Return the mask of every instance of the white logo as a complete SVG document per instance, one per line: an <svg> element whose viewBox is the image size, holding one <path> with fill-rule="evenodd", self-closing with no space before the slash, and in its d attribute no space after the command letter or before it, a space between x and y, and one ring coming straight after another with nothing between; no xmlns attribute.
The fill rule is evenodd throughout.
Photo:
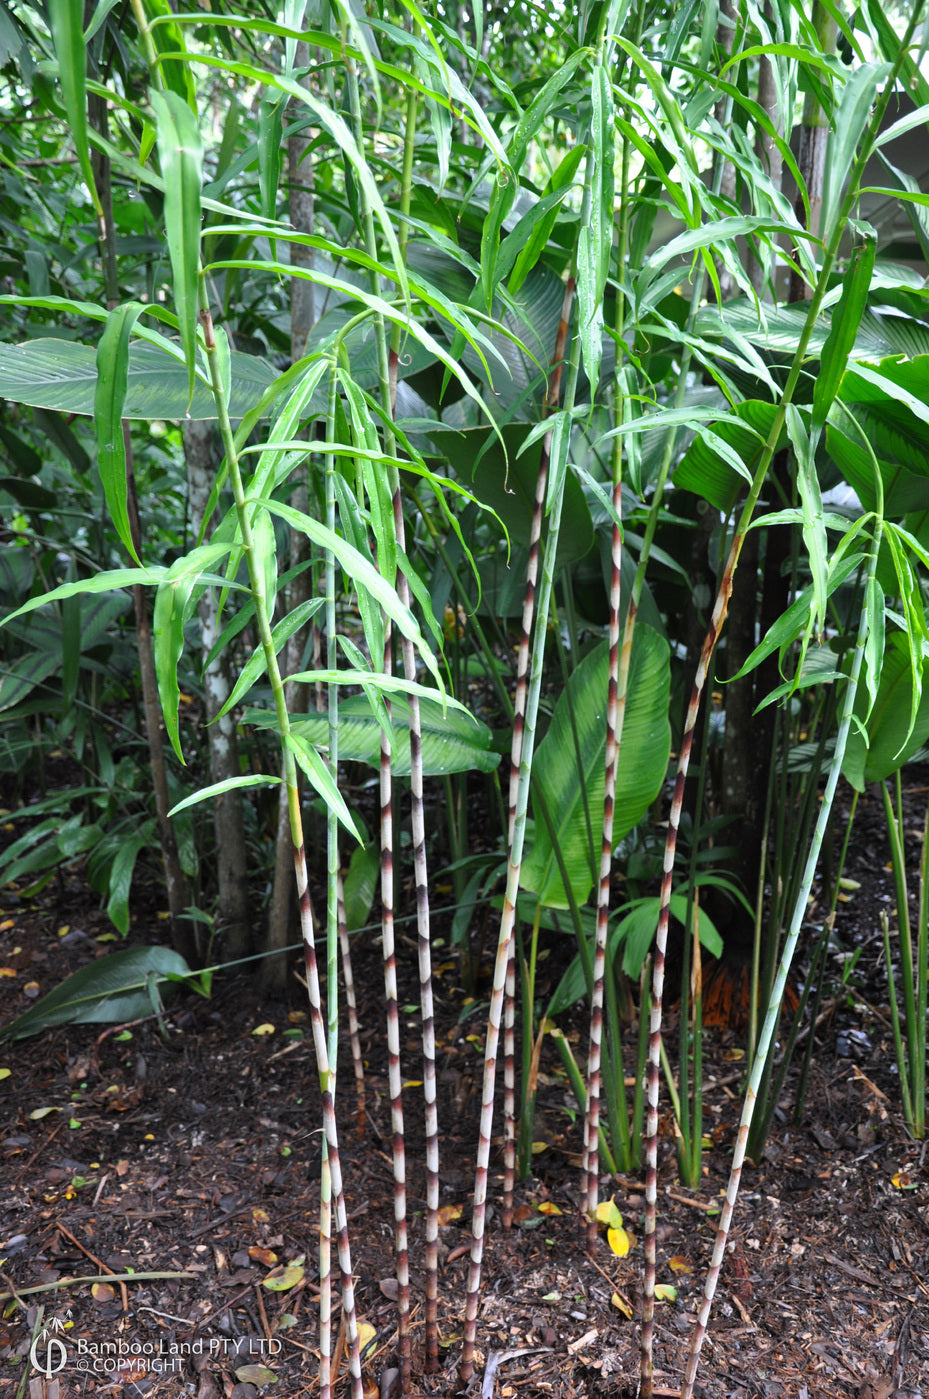
<svg viewBox="0 0 929 1399"><path fill-rule="evenodd" d="M43 1373L46 1379L51 1379L63 1370L67 1362L67 1348L65 1342L56 1335L49 1336L48 1330L44 1328L31 1345L29 1355L33 1367ZM45 1346L44 1364L39 1360L39 1348ZM62 1329L60 1321L55 1320L52 1324L54 1332Z"/></svg>

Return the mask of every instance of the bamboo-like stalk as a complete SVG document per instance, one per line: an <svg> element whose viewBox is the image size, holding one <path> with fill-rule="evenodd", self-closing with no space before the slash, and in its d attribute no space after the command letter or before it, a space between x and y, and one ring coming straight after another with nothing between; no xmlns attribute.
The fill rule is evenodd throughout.
<svg viewBox="0 0 929 1399"><path fill-rule="evenodd" d="M674 859L684 791L695 725L711 657L723 623L742 544L788 414L850 214L858 194L861 180L924 5L916 4L893 65L876 102L831 231L778 407L736 527L701 654L685 722L664 856L660 906L653 961L653 1000L650 1020L647 1080L645 1255L644 1296L640 1345L640 1396L653 1399L654 1292L656 1273L655 1239L657 1194L657 1142L662 1000ZM693 1349L682 1399L689 1399L722 1257L712 1265L706 1286L706 1300L693 1340ZM754 1063L744 1108L750 1124L756 1091ZM732 1208L721 1219L719 1229L724 1243ZM733 1206L739 1185L734 1163L731 1181ZM756 1055L759 1084L764 1055ZM784 956L791 941L786 939Z"/></svg>
<svg viewBox="0 0 929 1399"><path fill-rule="evenodd" d="M621 728L619 705L621 578L622 552L622 482L623 440L618 431L613 440L612 465L612 520L608 640L609 645L604 797L586 1084L586 1106L584 1120L583 1195L582 1208L586 1215L586 1244L591 1255L596 1249L599 1182L599 1126L602 1083L601 1064L604 994L612 865L613 824L618 747ZM630 144L624 139L621 172L617 259L620 278L625 266L628 219L627 193L630 169ZM620 429L624 417L625 400L617 364L614 395L614 428ZM625 299L621 289L616 296L616 319L614 340L618 351L623 342ZM630 664L632 631L624 641L623 662L627 676Z"/></svg>
<svg viewBox="0 0 929 1399"><path fill-rule="evenodd" d="M287 741L291 727L284 694L283 681L273 640L262 572L255 560L250 514L226 398L222 372L219 366L211 312L201 278L201 322L212 387L255 608L256 621L273 696L283 755L284 780L287 786L299 910L310 1011L310 1019L322 1099L323 1123L331 1182L342 1289L342 1307L349 1348L349 1363L353 1399L362 1399L362 1381L349 1241L326 1024L322 1004L295 759ZM329 1397L321 1388L322 1399Z"/></svg>
<svg viewBox="0 0 929 1399"><path fill-rule="evenodd" d="M533 624L542 528L549 473L551 436L549 432L543 442L532 510L526 584L523 603L514 701L508 798L508 824L507 847L512 850L521 769L528 686L529 652ZM503 1226L508 1229L512 1227L516 1145L515 1114L515 998L516 981L515 948L511 940L504 989L504 1155ZM565 289L548 382L542 406L543 419L556 408L559 400L564 361L575 292L574 279L569 279ZM531 1005L523 1010L530 1020L523 1033L532 1036L532 1010Z"/></svg>
<svg viewBox="0 0 929 1399"><path fill-rule="evenodd" d="M347 1007L349 1035L356 1089L356 1130L359 1138L364 1137L366 1122L366 1091L364 1065L360 1039L360 1030L357 1012L357 1000L353 973L350 942L347 926L343 882L340 873L338 884L338 929L341 953L342 975Z"/></svg>
<svg viewBox="0 0 929 1399"><path fill-rule="evenodd" d="M335 810L327 808L327 1046L334 1094L338 1043L338 918L340 889L338 823ZM331 1268L332 1182L328 1148L324 1143L321 1166L320 1211L320 1303L319 1312L320 1386L323 1393L339 1375L332 1375L331 1314ZM336 567L332 551L327 549L325 558L326 665L333 672L338 664L336 633ZM338 785L339 702L338 685L330 683L328 687L328 744L327 763L334 785ZM335 462L334 453L328 452L324 460L326 526L334 535L336 523ZM337 376L330 372L326 420L326 441L335 441Z"/></svg>
<svg viewBox="0 0 929 1399"><path fill-rule="evenodd" d="M398 1354L402 1394L409 1394L411 1385L410 1310L410 1286L407 1217L405 1144L400 1053L400 1031L394 925L395 918L394 889L392 784L392 744L383 732L381 738L379 776L381 860L381 929L386 1001L388 1064L388 1086L390 1098L394 1187L394 1231L397 1278ZM390 627L385 629L384 671L390 671Z"/></svg>
<svg viewBox="0 0 929 1399"><path fill-rule="evenodd" d="M830 817L847 744L866 644L868 611L863 607L846 690L843 712L827 781L801 884L794 903L791 922L768 1005L747 1087L724 1204L721 1212L702 1303L693 1334L680 1399L691 1399L701 1348L706 1336L709 1316L725 1252L729 1229L738 1191L756 1099L777 1024L788 975L806 913L811 888ZM876 577L882 530L881 512L876 518L869 563L869 579Z"/></svg>
<svg viewBox="0 0 929 1399"><path fill-rule="evenodd" d="M460 1371L462 1387L471 1381L473 1372L485 1224L496 1066L508 963L516 916L516 907L528 807L531 767L542 675L546 630L544 626L535 626L523 732L513 836L507 859L507 877L488 1016L485 1048L481 1112L473 1200L471 1261L468 1276L464 1335ZM547 618L553 586L564 491L558 491L552 502L538 598L538 615ZM566 412L573 408L579 365L579 339L574 336L565 398ZM558 424L556 468L563 464L569 443L569 431L562 420ZM555 426L546 435L543 450L552 461ZM589 209L590 179L585 183L585 209ZM573 272L568 283L568 293L573 297L575 282Z"/></svg>

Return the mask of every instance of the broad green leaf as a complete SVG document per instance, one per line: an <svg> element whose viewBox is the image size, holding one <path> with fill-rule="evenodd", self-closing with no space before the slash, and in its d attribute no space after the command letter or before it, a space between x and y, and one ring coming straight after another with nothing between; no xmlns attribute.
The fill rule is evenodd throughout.
<svg viewBox="0 0 929 1399"><path fill-rule="evenodd" d="M555 828L555 834L576 902L584 904L595 882L599 865L604 783L608 647L603 643L580 663L568 682L580 751L575 748L568 697L560 697L547 733L536 753L533 782L541 789ZM670 681L668 642L646 626L638 626L633 644L625 718L617 764L617 784L614 802L614 840L619 840L640 820L665 780L670 747L668 708ZM520 883L546 906L568 907L569 901L546 826L537 820L534 846L523 864Z"/></svg>
<svg viewBox="0 0 929 1399"><path fill-rule="evenodd" d="M118 1023L151 1014L151 1000L146 988L149 981L164 982L171 976L184 977L191 975L189 966L180 954L167 947L150 946L121 950L94 961L69 977L22 1015L0 1029L0 1039L22 1039L58 1025L81 1023Z"/></svg>
<svg viewBox="0 0 929 1399"><path fill-rule="evenodd" d="M744 487L745 478L750 480L776 418L776 405L760 400L746 400L724 418L717 421L711 430L695 424L698 435L684 456L674 475L674 485L704 497L716 508L728 514ZM778 446L785 439L782 432Z"/></svg>
<svg viewBox="0 0 929 1399"><path fill-rule="evenodd" d="M282 780L279 776L270 776L251 774L228 779L199 790L176 804L167 815L173 817L187 808L222 795L228 791L259 786L280 784Z"/></svg>
<svg viewBox="0 0 929 1399"><path fill-rule="evenodd" d="M380 851L373 841L366 846L358 846L352 853L347 874L344 881L343 898L345 925L349 933L361 929L368 919L377 889L380 870Z"/></svg>
<svg viewBox="0 0 929 1399"><path fill-rule="evenodd" d="M114 857L109 876L107 914L118 931L124 936L129 932L129 897L133 875L138 856L149 844L147 836L135 834L122 841Z"/></svg>
<svg viewBox="0 0 929 1399"><path fill-rule="evenodd" d="M855 704L855 713L865 732L854 724L849 735L842 771L845 777L856 790L863 791L867 783L881 781L890 776L924 745L929 737L929 660L922 661L922 693L912 723L913 681L909 650L904 633L897 631L888 636L881 669L877 698L872 704L865 687L859 687Z"/></svg>
<svg viewBox="0 0 929 1399"><path fill-rule="evenodd" d="M423 770L425 776L443 776L462 771L492 772L499 764L500 755L491 749L491 731L467 712L442 705L433 699L420 698ZM339 703L339 761L359 761L376 768L380 760L381 728L365 696L352 696ZM398 694L391 699L392 769L396 776L410 776L409 704ZM328 740L328 717L323 714L292 717L292 730L309 742L323 746Z"/></svg>
<svg viewBox="0 0 929 1399"><path fill-rule="evenodd" d="M446 456L459 477L471 481L475 494L482 504L492 509L504 526L511 541L525 544L529 543L534 497L543 444L537 438L527 450L521 450L528 434L524 425L512 424L500 429L506 452L487 430L474 430L461 433L446 431L430 433L430 437L436 448ZM559 567L567 566L587 553L594 541L594 531L589 508L580 485L572 473L565 480L562 521L558 544L557 561Z"/></svg>
<svg viewBox="0 0 929 1399"><path fill-rule="evenodd" d="M174 296L188 375L188 406L193 397L199 308L199 282L202 168L203 152L197 120L189 105L176 92L155 92L150 96L156 119L157 141L161 173L165 182L164 211L167 240L173 276Z"/></svg>
<svg viewBox="0 0 929 1399"><path fill-rule="evenodd" d="M16 345L0 343L0 396L11 401L67 414L93 416L97 379L96 352L92 346L48 337ZM188 412L188 378L182 362L150 344L133 343L129 352L127 395L122 408L122 417L134 420L177 419L216 419L217 411L210 388L198 380ZM231 356L232 378L230 417L242 418L259 403L278 378L273 368L260 358L235 351Z"/></svg>
<svg viewBox="0 0 929 1399"><path fill-rule="evenodd" d="M97 213L102 212L89 152L86 93L86 48L83 29L84 0L48 0L48 17L55 47L63 103L74 142L82 177L89 191Z"/></svg>
<svg viewBox="0 0 929 1399"><path fill-rule="evenodd" d="M130 339L135 322L145 309L140 302L130 302L114 309L108 317L96 354L96 383L94 403L94 418L98 449L98 467L111 520L128 553L140 564L132 536L127 506L126 451L123 429L123 409L127 395Z"/></svg>

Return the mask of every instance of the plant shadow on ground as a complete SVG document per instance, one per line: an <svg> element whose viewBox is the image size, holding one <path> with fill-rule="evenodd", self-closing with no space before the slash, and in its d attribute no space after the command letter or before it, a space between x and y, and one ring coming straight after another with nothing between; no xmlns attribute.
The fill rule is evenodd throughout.
<svg viewBox="0 0 929 1399"><path fill-rule="evenodd" d="M289 1002L261 1003L249 974L217 979L210 1001L183 995L164 1018L123 1031L88 1024L3 1047L2 1136L0 1394L16 1395L36 1325L62 1320L68 1353L63 1394L195 1395L201 1399L312 1395L318 1388L316 1346L319 1134L315 1077L308 1039L284 1037L306 1026L304 992L294 976ZM909 1399L929 1389L929 1180L926 1145L909 1141L900 1122L877 919L894 892L884 861L880 795L870 791L859 806L850 873L862 886L841 910L837 930L848 949L862 944L853 998L832 996L818 1025L816 1054L801 1124L792 1126L792 1074L763 1162L746 1173L697 1393L734 1399ZM497 1212L489 1228L475 1393L505 1399L636 1394L637 1328L623 1312L639 1307L642 1181L616 1177L606 1183L634 1240L627 1258L616 1258L602 1238L594 1260L581 1251L577 1210L580 1140L555 1063L542 1064L533 1177L518 1192L517 1228L505 1236ZM440 1326L448 1367L434 1378L420 1373L422 1295L417 1286L424 1202L422 1125L415 1085L406 1094L408 1173L411 1190L415 1393L452 1394L464 1302L481 1068L479 1017L460 1022L462 996L449 970L436 1001L443 1139ZM371 1330L365 1370L372 1394L389 1394L395 1345L390 1138L379 950L372 938L355 940L354 959L367 1078L367 1122L363 1139L353 1132L354 1087L347 1044L342 1046L340 1078L346 1184L360 1316ZM678 1294L659 1305L656 1394L676 1394L739 1114L739 1035L725 1028L707 1033L705 1119L712 1142L699 1195L679 1188L669 1118L663 1122L658 1277ZM8 894L0 921L0 1023L21 1012L30 982L45 992L96 954L106 924L74 867L28 904ZM101 1278L108 1272L184 1275L34 1290L64 1278ZM408 1081L418 1073L418 1024L408 1015L403 1046ZM158 942L162 925L139 909L131 941ZM400 1000L417 998L411 957ZM297 1265L275 1290L272 1269ZM150 888L138 902L154 910L159 896Z"/></svg>

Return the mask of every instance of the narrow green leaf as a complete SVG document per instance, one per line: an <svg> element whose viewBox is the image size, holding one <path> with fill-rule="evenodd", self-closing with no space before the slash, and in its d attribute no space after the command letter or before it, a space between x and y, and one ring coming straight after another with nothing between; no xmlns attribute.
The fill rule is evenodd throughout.
<svg viewBox="0 0 929 1399"><path fill-rule="evenodd" d="M876 239L869 238L865 244L854 251L850 272L844 277L841 298L833 314L829 333L823 348L820 370L815 383L813 404L812 433L815 443L824 424L837 392L855 342L866 305L876 256Z"/></svg>
<svg viewBox="0 0 929 1399"><path fill-rule="evenodd" d="M177 666L184 647L184 627L192 611L192 596L201 576L210 565L230 552L230 543L211 543L196 548L181 558L167 570L160 582L155 602L153 621L153 635L156 675L167 734L180 761L184 762L179 736L179 689L177 677Z"/></svg>
<svg viewBox="0 0 929 1399"><path fill-rule="evenodd" d="M259 105L258 120L258 171L261 212L264 218L275 219L277 212L277 201L283 167L283 120L286 98L283 94L262 98ZM272 238L271 247L273 257L275 254L275 246Z"/></svg>
<svg viewBox="0 0 929 1399"><path fill-rule="evenodd" d="M127 587L160 583L168 571L166 567L157 565L133 569L127 568L105 571L91 578L79 580L62 585L30 600L4 618L0 618L0 627L45 605L83 593L99 593Z"/></svg>
<svg viewBox="0 0 929 1399"><path fill-rule="evenodd" d="M285 735L286 745L309 781L328 807L361 845L365 842L356 825L328 766L321 758L313 745L292 731Z"/></svg>
<svg viewBox="0 0 929 1399"><path fill-rule="evenodd" d="M102 211L95 183L89 148L86 95L86 46L83 31L83 0L48 0L48 16L58 62L62 99L74 142L82 177L89 191L96 213L100 216Z"/></svg>
<svg viewBox="0 0 929 1399"><path fill-rule="evenodd" d="M175 20L170 0L142 0L142 4L150 24L150 32L159 56L159 65L166 87L179 97L192 111L196 111L197 101L196 89L186 54L182 27ZM196 17L201 25L205 20L202 14ZM209 23L213 23L216 17L210 14Z"/></svg>
<svg viewBox="0 0 929 1399"><path fill-rule="evenodd" d="M787 407L786 426L794 450L797 464L797 477L803 516L802 532L813 581L814 613L814 627L817 633L821 632L825 619L828 573L828 550L821 495L814 456L814 443L800 411L793 403Z"/></svg>
<svg viewBox="0 0 929 1399"><path fill-rule="evenodd" d="M236 706L266 671L267 661L263 646L257 645L240 673L230 694L217 716L218 719ZM309 621L324 604L324 598L313 598L298 606L275 626L272 633L275 655L279 653L291 636Z"/></svg>
<svg viewBox="0 0 929 1399"><path fill-rule="evenodd" d="M141 303L129 302L110 311L96 354L96 384L94 400L94 419L98 448L98 466L110 517L119 537L133 559L140 563L132 537L127 506L126 452L122 418L128 388L129 350L132 331L136 321L145 309Z"/></svg>
<svg viewBox="0 0 929 1399"><path fill-rule="evenodd" d="M156 119L158 152L162 177L165 182L164 205L165 225L173 276L175 304L188 374L188 401L193 398L196 357L201 210L202 145L196 117L187 104L176 92L155 92L150 96Z"/></svg>
<svg viewBox="0 0 929 1399"><path fill-rule="evenodd" d="M562 160L549 181L538 203L531 212L534 216L531 223L523 231L524 242L518 251L508 283L508 292L515 296L542 254L557 220L562 200L566 196L574 182L579 165L585 154L584 145L576 145ZM509 235L501 252L501 261L505 262L506 246L513 234ZM530 235L526 241L525 233Z"/></svg>
<svg viewBox="0 0 929 1399"><path fill-rule="evenodd" d="M357 586L366 588L378 601L404 635L413 642L440 689L443 688L438 666L413 614L401 603L394 589L387 584L370 562L344 540L308 515L277 501L267 501L267 508L307 535L321 548L331 550L341 566L355 581Z"/></svg>
<svg viewBox="0 0 929 1399"><path fill-rule="evenodd" d="M120 843L113 860L109 875L107 913L110 919L119 932L124 936L129 932L129 898L134 870L139 853L148 845L148 838L137 834L129 837Z"/></svg>
<svg viewBox="0 0 929 1399"><path fill-rule="evenodd" d="M855 158L859 142L867 124L874 99L892 66L887 63L868 63L856 68L846 82L833 121L826 153L822 197L820 235L826 243L831 236L840 210L842 192Z"/></svg>
<svg viewBox="0 0 929 1399"><path fill-rule="evenodd" d="M199 790L176 804L168 813L169 817L173 817L182 811L194 805L221 795L230 790L279 784L283 781L279 776L270 776L251 774L228 779Z"/></svg>
<svg viewBox="0 0 929 1399"><path fill-rule="evenodd" d="M885 597L877 577L868 577L865 602L867 617L865 643L866 683L870 702L862 721L866 723L869 719L878 695L885 647Z"/></svg>
<svg viewBox="0 0 929 1399"><path fill-rule="evenodd" d="M264 599L269 619L273 618L277 592L277 545L273 522L267 510L258 508L251 522L252 544L257 570L261 576Z"/></svg>

